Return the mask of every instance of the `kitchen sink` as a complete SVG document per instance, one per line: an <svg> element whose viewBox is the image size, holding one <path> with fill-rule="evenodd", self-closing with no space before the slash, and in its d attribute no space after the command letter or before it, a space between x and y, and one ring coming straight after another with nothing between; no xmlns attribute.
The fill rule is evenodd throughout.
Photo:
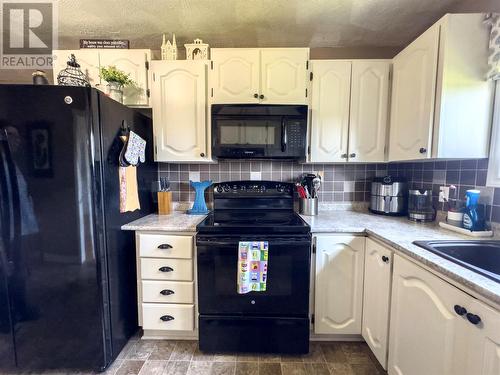
<svg viewBox="0 0 500 375"><path fill-rule="evenodd" d="M500 241L484 240L466 240L462 241L448 240L442 240L438 241L415 241L414 244L453 262L458 264L475 272L500 283Z"/></svg>

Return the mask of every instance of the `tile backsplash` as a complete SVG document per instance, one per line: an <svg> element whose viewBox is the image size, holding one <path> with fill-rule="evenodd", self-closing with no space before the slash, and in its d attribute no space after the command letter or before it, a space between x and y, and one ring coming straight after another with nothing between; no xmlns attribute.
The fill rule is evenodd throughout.
<svg viewBox="0 0 500 375"><path fill-rule="evenodd" d="M323 182L319 196L320 202L340 202L369 201L370 181L376 176L394 175L408 178L410 188L419 188L432 189L434 204L440 210L446 210L446 205L438 202L439 186L454 184L458 187L460 196L464 196L467 189L477 188L481 190L481 202L487 206L487 217L495 222L500 222L500 188L494 188L486 187L486 180L488 159L468 159L462 160L403 162L371 164L301 164L293 162L265 161L222 161L216 164L181 164L159 163L159 173L161 177L166 177L170 180L174 201L189 202L194 201L194 192L189 186L189 179L196 180L206 180L210 179L215 182L238 180L273 180L289 182L295 182L303 173L312 172L323 172Z"/></svg>
<svg viewBox="0 0 500 375"><path fill-rule="evenodd" d="M194 192L189 186L189 180L211 180L215 182L238 180L272 180L288 182L295 182L303 173L314 172L323 172L323 183L319 195L319 200L325 202L339 202L368 201L369 197L370 181L374 176L383 176L387 174L387 164L300 164L292 162L266 161L237 161L233 162L222 161L217 164L172 164L160 163L159 168L160 177L167 177L170 181L174 201L194 201Z"/></svg>

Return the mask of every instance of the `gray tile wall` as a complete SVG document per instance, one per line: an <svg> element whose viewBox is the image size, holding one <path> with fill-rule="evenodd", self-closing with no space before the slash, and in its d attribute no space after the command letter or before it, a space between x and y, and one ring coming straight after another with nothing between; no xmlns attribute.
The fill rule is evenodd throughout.
<svg viewBox="0 0 500 375"><path fill-rule="evenodd" d="M190 173L191 178L205 180L210 179L214 182L257 179L295 182L303 173L312 172L323 172L324 177L319 199L323 202L335 202L368 201L369 197L370 183L373 177L388 174L407 177L411 188L419 188L432 189L435 206L441 210L447 210L446 204L438 203L439 186L454 184L458 187L460 196L464 196L467 189L477 188L481 190L481 202L487 206L487 218L500 223L500 188L492 188L486 187L486 180L488 159L470 159L466 160L431 161L396 163L368 164L309 164L305 165L292 162L260 161L253 162L245 161L238 161L232 162L222 161L217 164L181 164L159 163L159 175L170 179L174 201L194 201L194 192L189 186Z"/></svg>
<svg viewBox="0 0 500 375"><path fill-rule="evenodd" d="M292 162L261 161L251 162L247 161L235 162L222 161L217 164L169 164L163 163L159 165L159 173L161 177L166 177L170 180L174 201L194 201L194 192L189 186L190 174L192 179L209 180L216 182L257 179L295 182L303 173L312 172L323 172L323 182L319 197L320 201L333 202L367 201L369 197L370 181L374 176L383 176L387 174L387 164L341 164L337 165L325 164L312 164L304 165Z"/></svg>

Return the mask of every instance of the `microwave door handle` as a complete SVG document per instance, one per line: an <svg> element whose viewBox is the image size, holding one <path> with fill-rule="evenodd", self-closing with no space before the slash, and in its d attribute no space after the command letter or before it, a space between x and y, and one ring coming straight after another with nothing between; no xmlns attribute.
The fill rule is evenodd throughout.
<svg viewBox="0 0 500 375"><path fill-rule="evenodd" d="M281 123L281 150L282 152L286 152L287 148L287 132L286 121L285 117L283 117Z"/></svg>

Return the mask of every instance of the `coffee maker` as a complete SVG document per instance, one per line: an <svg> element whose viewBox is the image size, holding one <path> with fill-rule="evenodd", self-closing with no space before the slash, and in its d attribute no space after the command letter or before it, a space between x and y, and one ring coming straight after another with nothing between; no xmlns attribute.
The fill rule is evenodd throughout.
<svg viewBox="0 0 500 375"><path fill-rule="evenodd" d="M427 222L434 221L436 217L436 210L433 206L432 197L432 190L419 189L409 190L408 213L408 218L413 221L422 222Z"/></svg>

